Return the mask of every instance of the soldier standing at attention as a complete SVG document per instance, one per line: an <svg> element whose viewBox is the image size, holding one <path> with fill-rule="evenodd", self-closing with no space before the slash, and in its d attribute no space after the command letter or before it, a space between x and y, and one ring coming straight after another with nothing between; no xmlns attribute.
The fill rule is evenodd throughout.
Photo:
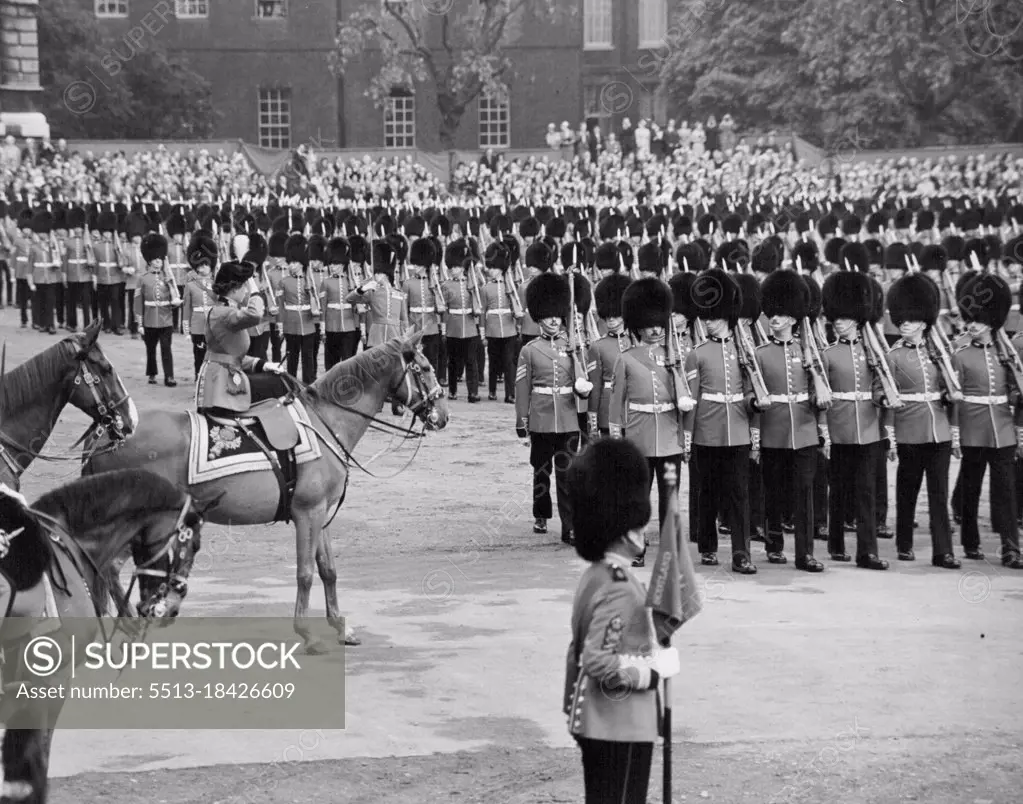
<svg viewBox="0 0 1023 804"><path fill-rule="evenodd" d="M932 548L932 565L957 570L962 564L954 557L948 507L948 481L951 452L951 430L948 408L955 401L961 401L962 394L946 387L933 354L925 339L929 327L935 326L938 318L940 293L934 282L922 273L911 273L899 278L888 289L888 304L892 323L902 337L894 343L888 358L903 406L894 411L898 461L896 480L896 541L899 561L915 561L913 546L913 523L921 482L926 474Z"/></svg>
<svg viewBox="0 0 1023 804"><path fill-rule="evenodd" d="M632 281L626 276L614 271L599 282L594 290L594 300L598 317L605 322L608 333L590 345L589 361L593 367L589 378L593 386L588 402L589 434L606 436L610 434L610 422L609 413L613 383L614 370L621 354L632 346L632 338L626 330L622 312L622 296Z"/></svg>
<svg viewBox="0 0 1023 804"><path fill-rule="evenodd" d="M324 317L325 343L325 369L328 370L339 362L354 357L357 352L360 339L359 323L354 306L344 300L354 288L348 278L349 246L345 237L332 237L328 244L327 254L328 262L328 275L321 287L321 307Z"/></svg>
<svg viewBox="0 0 1023 804"><path fill-rule="evenodd" d="M479 335L478 319L481 311L477 308L475 299L466 280L465 271L471 268L471 257L466 257L463 263L449 263L451 279L441 286L446 309L445 320L447 347L449 360L447 371L449 399L456 400L458 379L464 368L469 402L480 402L475 348L475 343Z"/></svg>
<svg viewBox="0 0 1023 804"><path fill-rule="evenodd" d="M85 210L79 207L74 207L67 212L67 221L70 232L66 243L64 264L67 284L65 320L68 330L73 332L78 330L78 307L81 306L83 327L88 327L92 318L92 302L93 284L95 280L95 267L92 263L93 256L84 235L86 220Z"/></svg>
<svg viewBox="0 0 1023 804"><path fill-rule="evenodd" d="M409 262L414 272L406 282L403 288L408 308L408 319L411 325L420 329L424 333L421 343L423 352L437 373L440 361L440 315L445 311L443 293L438 291L440 285L432 268L439 263L441 259L431 238L420 238L412 241L409 253Z"/></svg>
<svg viewBox="0 0 1023 804"><path fill-rule="evenodd" d="M31 253L31 274L35 291L33 302L33 320L36 328L49 334L56 334L55 317L57 272L59 268L58 257L53 246L52 233L53 218L48 210L40 210L33 216L33 243Z"/></svg>
<svg viewBox="0 0 1023 804"><path fill-rule="evenodd" d="M188 280L189 265L187 259L185 236L187 229L187 224L178 207L166 221L166 230L169 238L167 263L179 291L179 296L183 301L185 297L184 291ZM184 332L185 319L183 306L173 308L173 329Z"/></svg>
<svg viewBox="0 0 1023 804"><path fill-rule="evenodd" d="M345 301L349 303L365 304L369 307L366 320L368 348L376 346L402 335L408 325L408 315L404 294L393 286L396 263L396 255L392 246L383 240L374 240L371 247L373 278L348 294Z"/></svg>
<svg viewBox="0 0 1023 804"><path fill-rule="evenodd" d="M286 261L286 247L288 236L286 232L276 231L269 236L268 245L267 275L270 281L271 287L276 297L280 296L281 283L288 272ZM273 362L281 362L283 339L280 322L280 312L270 317L269 325L270 337L270 352Z"/></svg>
<svg viewBox="0 0 1023 804"><path fill-rule="evenodd" d="M644 551L643 532L650 518L650 477L646 459L630 441L602 439L591 445L570 468L567 487L576 502L573 518L577 555L591 563L582 576L574 599L571 623L572 638L567 653L563 711L568 717L569 731L581 748L586 802L646 802L653 746L659 735L660 716L657 690L661 680L678 675L680 663L676 647L660 649L646 603L646 588L628 567Z"/></svg>
<svg viewBox="0 0 1023 804"><path fill-rule="evenodd" d="M562 524L562 543L572 544L572 501L568 492L567 469L579 446L579 423L575 395L587 396L590 390L588 381L575 380L572 358L569 353L565 327L571 316L571 296L567 277L544 272L533 279L527 288L526 305L531 317L541 329L541 336L521 348L516 375L516 433L530 449L530 461L533 471L533 533L546 534L552 513L551 474L555 476L559 517Z"/></svg>
<svg viewBox="0 0 1023 804"><path fill-rule="evenodd" d="M288 238L286 245L286 259L289 273L280 284L279 314L287 351L287 372L295 376L301 359L302 379L307 385L315 380L316 368L314 347L316 335L314 326L315 320L312 310L312 301L315 289L307 279L308 256L306 238L298 233ZM246 337L246 351L248 348L248 337Z"/></svg>
<svg viewBox="0 0 1023 804"><path fill-rule="evenodd" d="M504 244L495 242L488 245L485 256L485 263L491 280L482 287L483 317L489 362L489 374L488 378L489 398L493 402L497 397L497 379L499 374L503 372L505 391L504 401L508 404L514 404L514 359L517 336L516 311L521 316L522 309L513 280L509 277L510 265L508 250ZM510 297L516 293L515 300Z"/></svg>
<svg viewBox="0 0 1023 804"><path fill-rule="evenodd" d="M185 335L191 339L196 381L205 356L205 335L206 315L216 303L212 288L211 263L208 258L195 262L195 270L191 279L186 283L183 298L183 330Z"/></svg>
<svg viewBox="0 0 1023 804"><path fill-rule="evenodd" d="M174 376L171 342L173 329L172 306L181 306L173 304L171 287L165 266L168 250L168 240L160 234L149 233L140 242L140 252L149 270L139 280L133 311L137 324L141 325L146 352L146 373L150 384L157 384L156 349L159 344L166 387L175 387L177 383Z"/></svg>

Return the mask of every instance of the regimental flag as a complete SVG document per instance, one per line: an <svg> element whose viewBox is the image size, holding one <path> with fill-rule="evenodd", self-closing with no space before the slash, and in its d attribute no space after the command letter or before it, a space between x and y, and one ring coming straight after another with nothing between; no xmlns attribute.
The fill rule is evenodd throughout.
<svg viewBox="0 0 1023 804"><path fill-rule="evenodd" d="M682 519L677 507L677 487L671 490L669 507L660 536L660 543L648 589L646 606L652 610L652 616L658 640L663 647L668 645L673 634L702 610L702 602L690 553L682 539Z"/></svg>

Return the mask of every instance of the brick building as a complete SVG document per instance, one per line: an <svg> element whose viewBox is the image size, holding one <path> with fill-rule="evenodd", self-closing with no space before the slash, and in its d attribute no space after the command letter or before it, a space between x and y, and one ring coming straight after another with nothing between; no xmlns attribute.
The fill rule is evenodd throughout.
<svg viewBox="0 0 1023 804"><path fill-rule="evenodd" d="M439 44L440 17L436 9L451 5L456 14L465 0L190 0L80 0L91 8L117 41L109 54L100 54L97 76L128 60L156 39L171 53L186 56L192 68L213 84L213 106L222 113L215 137L241 139L261 146L292 148L306 142L316 148L415 148L440 151L438 112L429 86L419 86L413 95L396 92L380 110L363 94L378 61L371 52L343 78L336 78L327 67L339 19L368 2L411 2L421 7L430 37ZM574 128L584 115L605 126L624 115L664 116L651 88L657 83L656 71L642 60L666 29L668 0L566 0L576 5L556 26L523 18L508 50L513 66L509 97L504 104L482 97L465 112L455 143L457 149L543 147L546 123L567 120Z"/></svg>
<svg viewBox="0 0 1023 804"><path fill-rule="evenodd" d="M6 133L38 137L50 133L44 116L37 111L41 95L37 16L38 10L38 0L0 0L0 123Z"/></svg>

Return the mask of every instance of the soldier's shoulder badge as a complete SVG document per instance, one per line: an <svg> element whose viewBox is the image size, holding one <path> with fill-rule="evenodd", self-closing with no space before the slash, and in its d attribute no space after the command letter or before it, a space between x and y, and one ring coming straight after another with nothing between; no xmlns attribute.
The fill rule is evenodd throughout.
<svg viewBox="0 0 1023 804"><path fill-rule="evenodd" d="M606 650L616 650L621 641L624 628L623 621L620 615L615 615L607 625L603 642L603 648Z"/></svg>

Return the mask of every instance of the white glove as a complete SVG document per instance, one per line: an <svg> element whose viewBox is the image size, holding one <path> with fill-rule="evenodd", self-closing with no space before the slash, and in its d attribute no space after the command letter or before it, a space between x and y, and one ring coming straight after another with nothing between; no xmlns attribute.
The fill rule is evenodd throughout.
<svg viewBox="0 0 1023 804"><path fill-rule="evenodd" d="M680 658L676 647L670 647L659 651L654 656L651 665L652 669L655 670L662 679L670 678L680 673Z"/></svg>
<svg viewBox="0 0 1023 804"><path fill-rule="evenodd" d="M360 288L362 292L368 292L377 289L379 285L376 280L370 280L364 284Z"/></svg>
<svg viewBox="0 0 1023 804"><path fill-rule="evenodd" d="M279 363L267 362L264 364L263 371L266 372L278 374L283 373L283 370Z"/></svg>
<svg viewBox="0 0 1023 804"><path fill-rule="evenodd" d="M587 397L593 389L593 384L585 378L578 378L575 380L574 387L575 393L582 397Z"/></svg>

